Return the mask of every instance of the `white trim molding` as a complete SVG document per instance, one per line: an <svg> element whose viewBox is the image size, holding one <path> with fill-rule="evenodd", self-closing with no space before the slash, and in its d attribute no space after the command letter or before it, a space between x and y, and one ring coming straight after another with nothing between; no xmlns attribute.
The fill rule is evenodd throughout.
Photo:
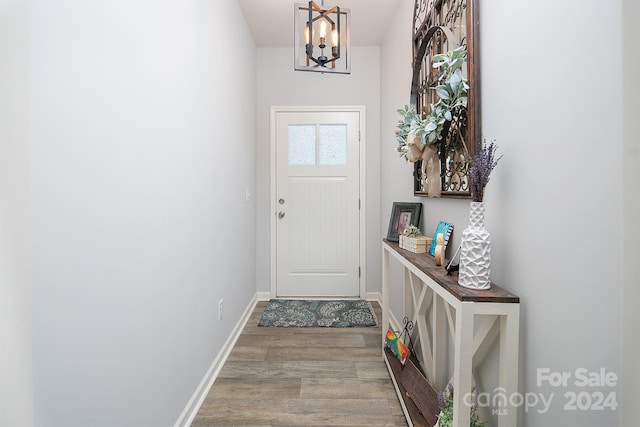
<svg viewBox="0 0 640 427"><path fill-rule="evenodd" d="M271 298L275 298L275 295L272 295L271 292L257 292L256 297L258 302L259 301L267 301L271 299Z"/></svg>
<svg viewBox="0 0 640 427"><path fill-rule="evenodd" d="M382 307L382 296L381 292L366 292L366 297L364 298L368 301L374 301L378 302Z"/></svg>

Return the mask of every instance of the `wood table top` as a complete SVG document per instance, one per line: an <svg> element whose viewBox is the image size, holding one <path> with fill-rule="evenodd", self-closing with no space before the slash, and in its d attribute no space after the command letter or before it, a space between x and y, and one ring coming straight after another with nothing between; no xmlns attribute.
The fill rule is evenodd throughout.
<svg viewBox="0 0 640 427"><path fill-rule="evenodd" d="M479 290L471 289L458 285L458 271L448 275L444 267L435 265L434 257L427 253L417 254L400 248L398 243L393 242L383 239L384 243L428 276L445 289L460 301L500 303L520 303L519 297L491 282L491 288L486 290Z"/></svg>

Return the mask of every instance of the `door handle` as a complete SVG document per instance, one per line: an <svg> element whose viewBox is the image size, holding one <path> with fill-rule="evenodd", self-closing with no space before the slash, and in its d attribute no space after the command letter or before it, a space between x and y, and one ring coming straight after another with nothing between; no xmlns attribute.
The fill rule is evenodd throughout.
<svg viewBox="0 0 640 427"><path fill-rule="evenodd" d="M281 212L278 213L279 220L280 219L281 219L285 217L285 213L281 211Z"/></svg>

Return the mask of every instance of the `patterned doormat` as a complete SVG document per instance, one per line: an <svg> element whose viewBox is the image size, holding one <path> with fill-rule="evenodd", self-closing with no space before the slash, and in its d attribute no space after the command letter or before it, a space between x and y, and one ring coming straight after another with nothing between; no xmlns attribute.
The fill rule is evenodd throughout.
<svg viewBox="0 0 640 427"><path fill-rule="evenodd" d="M288 327L371 327L377 325L375 314L370 303L362 300L294 300L270 299L257 326Z"/></svg>

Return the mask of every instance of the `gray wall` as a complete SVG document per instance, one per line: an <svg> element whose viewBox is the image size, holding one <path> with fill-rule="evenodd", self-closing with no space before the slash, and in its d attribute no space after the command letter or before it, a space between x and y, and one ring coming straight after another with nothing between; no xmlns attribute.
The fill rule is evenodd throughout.
<svg viewBox="0 0 640 427"><path fill-rule="evenodd" d="M366 184L367 292L380 292L380 270L379 266L380 250L379 217L380 171L380 73L380 49L376 47L353 47L352 52L352 71L350 75L334 75L311 72L293 71L293 52L287 48L259 48L257 58L257 100L256 104L257 126L257 243L257 288L259 292L270 292L270 194L269 119L271 106L309 106L364 105L366 109Z"/></svg>
<svg viewBox="0 0 640 427"><path fill-rule="evenodd" d="M187 0L93 2L33 0L32 5L31 47L32 137L33 303L35 400L35 424L41 426L165 426L174 424L255 293L255 204L245 202L245 187L253 192L255 185L255 89L255 46L236 0L206 2ZM218 322L217 302L224 298L224 319Z"/></svg>
<svg viewBox="0 0 640 427"><path fill-rule="evenodd" d="M637 401L640 394L640 341L638 337L638 324L640 324L640 312L637 307L640 296L640 289L638 283L640 276L640 225L638 221L640 217L640 137L640 121L638 117L637 99L640 91L640 28L635 21L640 14L640 2L633 0L624 0L622 4L623 28L622 48L623 52L624 140L623 173L624 196L623 201L624 228L623 239L623 308L622 375L621 426L634 426L640 418L640 406Z"/></svg>
<svg viewBox="0 0 640 427"><path fill-rule="evenodd" d="M537 386L537 368L574 372L578 367L597 372L601 367L620 376L620 336L622 278L620 270L622 227L622 104L620 32L621 3L573 0L517 3L501 0L481 3L482 134L489 140L496 140L504 157L492 175L485 198L487 229L492 233L493 281L521 296L520 392L555 396L547 413L521 409L518 426L540 427L617 425L618 411L563 411L567 392L614 392L620 400L618 387L584 388L574 385L575 377L564 387ZM410 85L410 34L413 2L406 1L395 18L382 48L381 141L392 141L397 109L408 102ZM410 168L391 151L382 150L382 219L389 213L383 209L394 200L412 200ZM455 248L468 221L468 202L457 200L415 199L424 203L424 228L430 231L439 219L453 221L455 228L451 248ZM487 364L480 376L480 386L491 392L495 364ZM397 318L402 308L399 300L391 303ZM610 28L605 37L593 28ZM387 227L381 220L381 232Z"/></svg>
<svg viewBox="0 0 640 427"><path fill-rule="evenodd" d="M31 291L29 261L30 257L29 188L29 2L24 0L0 0L0 426L28 426L32 424L33 405Z"/></svg>

